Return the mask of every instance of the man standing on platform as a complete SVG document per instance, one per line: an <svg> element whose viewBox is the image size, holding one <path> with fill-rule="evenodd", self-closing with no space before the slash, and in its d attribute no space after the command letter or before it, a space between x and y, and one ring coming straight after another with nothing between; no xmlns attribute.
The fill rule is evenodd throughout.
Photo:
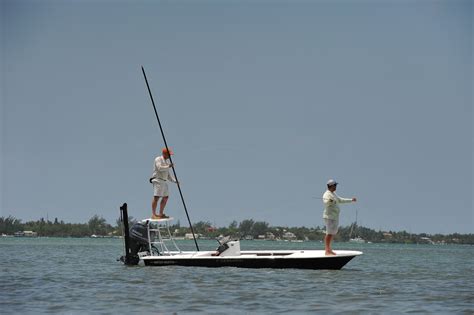
<svg viewBox="0 0 474 315"><path fill-rule="evenodd" d="M174 153L166 148L162 148L162 155L155 158L154 163L154 169L152 177L151 177L149 182L153 184L153 188L154 194L152 202L152 219L160 219L169 218L169 216L165 215L164 211L169 195L169 191L167 182L168 180L172 182L177 183L176 179L172 175L168 170L174 166L169 159L172 154ZM160 198L161 198L159 214L157 216L156 211L157 205Z"/></svg>
<svg viewBox="0 0 474 315"><path fill-rule="evenodd" d="M327 189L322 198L325 207L323 215L325 222L326 227L325 246L325 255L337 255L331 248L331 244L333 237L337 234L338 230L339 222L339 213L340 211L339 204L355 202L358 200L355 197L351 198L342 198L338 196L335 192L338 184L335 180L331 179L327 183Z"/></svg>

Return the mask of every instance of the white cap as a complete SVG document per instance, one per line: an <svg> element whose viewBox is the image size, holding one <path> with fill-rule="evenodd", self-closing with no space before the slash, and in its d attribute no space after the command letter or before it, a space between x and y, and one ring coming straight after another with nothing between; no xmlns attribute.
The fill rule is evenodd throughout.
<svg viewBox="0 0 474 315"><path fill-rule="evenodd" d="M330 179L329 181L328 179L327 186L333 186L338 184L334 179Z"/></svg>

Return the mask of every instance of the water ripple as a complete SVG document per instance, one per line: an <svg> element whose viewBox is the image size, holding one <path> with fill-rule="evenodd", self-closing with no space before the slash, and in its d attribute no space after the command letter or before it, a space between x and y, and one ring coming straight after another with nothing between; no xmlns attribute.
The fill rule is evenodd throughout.
<svg viewBox="0 0 474 315"><path fill-rule="evenodd" d="M39 238L35 239L13 238L0 240L0 305L2 314L35 313L81 314L85 312L95 314L135 313L148 314L198 313L215 314L266 313L339 313L364 314L397 313L473 313L473 268L474 248L470 246L449 246L370 244L352 244L336 243L337 248L364 250L364 255L356 258L341 271L321 270L286 270L264 269L165 267L127 267L116 261L123 248L121 241L113 239L71 239ZM254 242L242 242L242 249L321 249L321 243ZM184 250L193 250L193 242L179 242ZM215 248L215 242L204 242L200 245L204 249Z"/></svg>

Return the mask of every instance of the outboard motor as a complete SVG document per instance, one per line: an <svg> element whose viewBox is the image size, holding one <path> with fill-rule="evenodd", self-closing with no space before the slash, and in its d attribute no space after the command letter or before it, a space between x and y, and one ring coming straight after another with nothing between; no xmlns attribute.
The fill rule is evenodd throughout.
<svg viewBox="0 0 474 315"><path fill-rule="evenodd" d="M140 222L136 222L130 229L130 250L132 254L138 256L138 252L149 251L148 236L147 225ZM153 235L150 236L153 237Z"/></svg>
<svg viewBox="0 0 474 315"><path fill-rule="evenodd" d="M146 224L140 222L136 222L129 230L127 206L125 202L121 208L120 206L121 214L121 220L123 223L124 232L125 252L125 256L120 257L120 261L127 265L137 265L139 262L139 252L149 251L148 235L147 226ZM150 236L153 238L153 235Z"/></svg>

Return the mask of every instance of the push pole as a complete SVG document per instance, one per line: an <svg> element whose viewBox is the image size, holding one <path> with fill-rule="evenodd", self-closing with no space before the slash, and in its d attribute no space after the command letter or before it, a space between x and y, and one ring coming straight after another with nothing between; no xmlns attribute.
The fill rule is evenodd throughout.
<svg viewBox="0 0 474 315"><path fill-rule="evenodd" d="M173 173L176 180L180 196L189 224L193 237L197 250L199 252L199 248L195 235L189 216L185 202L176 172L170 153L169 157L171 164ZM158 114L152 94L148 82L143 65L141 68L143 73L144 78L146 83L149 94L154 110L157 120L166 149L169 152L168 146L160 120Z"/></svg>

